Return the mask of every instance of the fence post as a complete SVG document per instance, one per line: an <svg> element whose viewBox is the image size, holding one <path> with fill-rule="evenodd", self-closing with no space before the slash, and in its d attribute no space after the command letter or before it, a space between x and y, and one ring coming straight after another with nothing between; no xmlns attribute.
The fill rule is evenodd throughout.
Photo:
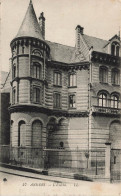
<svg viewBox="0 0 121 196"><path fill-rule="evenodd" d="M106 142L105 145L106 145L105 158L105 178L108 178L110 181L110 172L111 174L110 165L110 154L111 146L111 142Z"/></svg>

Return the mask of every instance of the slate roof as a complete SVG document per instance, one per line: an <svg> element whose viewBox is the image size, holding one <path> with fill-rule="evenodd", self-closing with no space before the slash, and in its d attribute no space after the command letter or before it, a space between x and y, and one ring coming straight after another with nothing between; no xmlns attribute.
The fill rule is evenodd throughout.
<svg viewBox="0 0 121 196"><path fill-rule="evenodd" d="M32 37L37 38L41 40L43 40L43 38L41 32L40 27L38 23L38 22L33 6L32 2L30 1L28 8L23 21L18 32L16 36L16 38L21 37Z"/></svg>
<svg viewBox="0 0 121 196"><path fill-rule="evenodd" d="M50 54L51 60L65 63L71 63L71 59L73 54L75 50L75 47L68 46L57 43L52 42L48 41L45 42L50 46Z"/></svg>
<svg viewBox="0 0 121 196"><path fill-rule="evenodd" d="M94 37L90 36L83 34L85 35L82 35L89 49L92 47L90 46L93 46L93 50L99 52L105 52L105 48L104 48L107 43L108 45L109 41Z"/></svg>

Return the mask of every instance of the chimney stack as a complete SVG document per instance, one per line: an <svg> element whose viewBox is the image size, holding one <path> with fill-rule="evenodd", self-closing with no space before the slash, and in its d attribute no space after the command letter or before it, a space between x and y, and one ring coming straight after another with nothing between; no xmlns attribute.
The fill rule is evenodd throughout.
<svg viewBox="0 0 121 196"><path fill-rule="evenodd" d="M75 30L76 30L76 48L79 49L80 47L80 34L83 35L83 30L84 28L79 25L78 24Z"/></svg>
<svg viewBox="0 0 121 196"><path fill-rule="evenodd" d="M39 23L40 27L43 38L44 40L45 38L45 19L43 11L41 14L40 12Z"/></svg>

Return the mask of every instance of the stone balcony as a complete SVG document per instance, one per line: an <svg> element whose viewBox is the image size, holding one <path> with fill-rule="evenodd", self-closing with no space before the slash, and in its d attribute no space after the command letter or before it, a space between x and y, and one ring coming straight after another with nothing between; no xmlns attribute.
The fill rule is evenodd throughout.
<svg viewBox="0 0 121 196"><path fill-rule="evenodd" d="M114 116L120 116L121 114L121 109L117 108L106 107L96 106L92 106L91 110L93 115L99 115Z"/></svg>

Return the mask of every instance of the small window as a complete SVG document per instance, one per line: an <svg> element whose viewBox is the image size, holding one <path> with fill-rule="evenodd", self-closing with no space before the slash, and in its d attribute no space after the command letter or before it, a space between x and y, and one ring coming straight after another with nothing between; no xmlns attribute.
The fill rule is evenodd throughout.
<svg viewBox="0 0 121 196"><path fill-rule="evenodd" d="M12 95L13 101L12 101L14 105L16 102L16 89L14 87L13 92L13 97Z"/></svg>
<svg viewBox="0 0 121 196"><path fill-rule="evenodd" d="M61 97L60 93L54 93L54 108L61 108Z"/></svg>
<svg viewBox="0 0 121 196"><path fill-rule="evenodd" d="M76 98L75 94L71 94L73 95L69 95L69 108L76 108Z"/></svg>
<svg viewBox="0 0 121 196"><path fill-rule="evenodd" d="M109 82L108 81L108 69L105 67L100 67L99 72L99 74L100 82L105 83Z"/></svg>
<svg viewBox="0 0 121 196"><path fill-rule="evenodd" d="M119 98L118 96L114 95L112 95L111 98L111 107L114 108L118 108Z"/></svg>
<svg viewBox="0 0 121 196"><path fill-rule="evenodd" d="M16 65L14 65L13 68L13 78L17 77L16 76Z"/></svg>
<svg viewBox="0 0 121 196"><path fill-rule="evenodd" d="M40 103L40 88L38 88L34 87L33 90L33 102L36 103Z"/></svg>
<svg viewBox="0 0 121 196"><path fill-rule="evenodd" d="M69 75L69 86L71 87L76 86L76 74L74 73L70 74Z"/></svg>
<svg viewBox="0 0 121 196"><path fill-rule="evenodd" d="M116 164L116 156L114 156L114 164Z"/></svg>
<svg viewBox="0 0 121 196"><path fill-rule="evenodd" d="M34 64L33 69L33 77L39 79L40 79L40 65L38 64Z"/></svg>
<svg viewBox="0 0 121 196"><path fill-rule="evenodd" d="M108 106L107 105L107 95L105 93L101 93L99 96L99 106L104 107Z"/></svg>
<svg viewBox="0 0 121 196"><path fill-rule="evenodd" d="M64 143L62 142L60 142L60 147L63 148L64 148Z"/></svg>
<svg viewBox="0 0 121 196"><path fill-rule="evenodd" d="M120 71L117 69L113 69L112 72L112 84L116 84L119 85L120 83L119 79L120 81Z"/></svg>
<svg viewBox="0 0 121 196"><path fill-rule="evenodd" d="M54 72L54 85L61 86L61 73L59 72Z"/></svg>

